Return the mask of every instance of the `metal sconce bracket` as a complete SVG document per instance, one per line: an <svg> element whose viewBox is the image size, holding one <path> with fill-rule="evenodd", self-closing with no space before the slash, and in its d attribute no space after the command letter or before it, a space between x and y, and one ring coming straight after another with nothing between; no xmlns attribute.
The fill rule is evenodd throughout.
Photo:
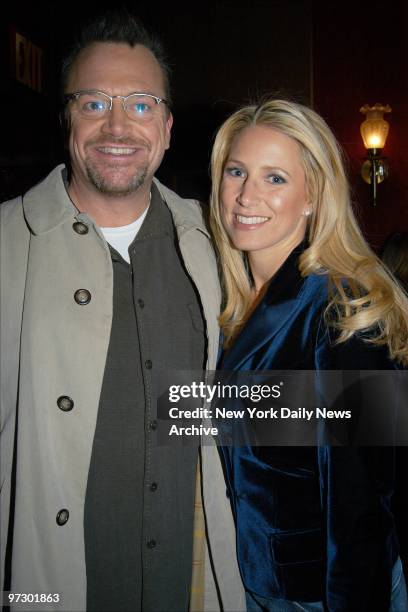
<svg viewBox="0 0 408 612"><path fill-rule="evenodd" d="M370 185L370 195L373 206L376 206L377 202L377 185L383 182L389 176L389 170L387 158L381 155L381 149L373 149L367 149L368 156L362 166L361 171L361 175L364 181Z"/></svg>

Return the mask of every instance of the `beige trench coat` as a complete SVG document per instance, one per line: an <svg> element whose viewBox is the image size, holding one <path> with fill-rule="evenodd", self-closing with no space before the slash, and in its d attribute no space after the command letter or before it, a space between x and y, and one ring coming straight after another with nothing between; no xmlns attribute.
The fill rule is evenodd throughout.
<svg viewBox="0 0 408 612"><path fill-rule="evenodd" d="M63 166L59 166L42 182L23 197L1 205L1 294L1 356L1 568L3 568L8 529L11 477L16 417L18 413L16 500L12 563L12 590L21 593L59 593L65 604L44 606L46 610L84 611L86 599L86 576L83 527L83 514L86 486L101 387L111 328L113 279L110 253L105 240L94 223L86 214L78 212L68 197L62 178ZM158 187L172 214L185 266L199 292L207 325L208 341L208 369L215 367L218 338L217 317L220 299L214 254L199 208L193 201L183 200L156 180ZM204 502L214 564L225 610L236 612L244 608L242 588L235 558L234 528L216 449L205 447L202 454ZM73 411L68 419L55 407L56 397L66 394L66 388L75 388L75 397L88 411ZM218 607L207 563L205 609L214 612ZM71 297L77 288L88 288L93 297L87 308L80 308ZM74 510L63 530L55 523L58 510L65 507L67 498ZM83 220L91 228L87 241L71 230L74 220Z"/></svg>

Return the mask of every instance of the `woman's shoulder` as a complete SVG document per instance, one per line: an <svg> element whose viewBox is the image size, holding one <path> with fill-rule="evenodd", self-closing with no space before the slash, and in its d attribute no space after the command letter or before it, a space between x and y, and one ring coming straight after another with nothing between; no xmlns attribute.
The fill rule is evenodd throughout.
<svg viewBox="0 0 408 612"><path fill-rule="evenodd" d="M336 327L328 318L327 314L321 318L317 342L316 341L317 364L317 369L370 370L391 370L398 369L398 364L390 358L387 344L378 345L372 342L373 337L376 336L376 329L363 330L355 333L347 339L339 342L340 331Z"/></svg>
<svg viewBox="0 0 408 612"><path fill-rule="evenodd" d="M312 308L318 312L319 317L316 340L316 365L318 369L373 370L395 369L399 366L390 358L387 344L380 344L372 342L382 333L378 323L356 331L350 335L349 339L339 340L342 332L338 324L340 319L345 315L344 309L347 301L352 305L354 299L358 299L361 293L353 280L342 278L335 282L329 274L312 274L305 278L304 293L310 293Z"/></svg>

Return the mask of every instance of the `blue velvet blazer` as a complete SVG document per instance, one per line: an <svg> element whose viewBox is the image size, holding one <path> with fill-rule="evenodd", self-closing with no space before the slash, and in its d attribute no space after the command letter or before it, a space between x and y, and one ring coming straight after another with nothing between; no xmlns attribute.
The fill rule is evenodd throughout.
<svg viewBox="0 0 408 612"><path fill-rule="evenodd" d="M397 556L394 522L390 507L393 484L394 452L388 447L289 447L223 446L220 450L237 530L237 552L240 569L246 589L260 596L305 601L323 601L327 610L339 612L389 611L392 568ZM315 275L302 278L298 269L298 258L304 247L300 245L292 253L270 282L267 292L231 348L221 357L220 366L223 370L262 370L367 369L378 370L393 368L384 349L369 345L357 337L334 347L323 318L328 296L327 277Z"/></svg>

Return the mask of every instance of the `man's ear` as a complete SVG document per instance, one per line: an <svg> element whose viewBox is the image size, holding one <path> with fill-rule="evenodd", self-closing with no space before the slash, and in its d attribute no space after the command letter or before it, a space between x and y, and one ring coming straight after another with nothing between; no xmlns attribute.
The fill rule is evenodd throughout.
<svg viewBox="0 0 408 612"><path fill-rule="evenodd" d="M171 135L171 131L173 123L173 116L171 112L169 111L166 121L165 129L166 131L166 147L165 145L166 150L168 149L170 145Z"/></svg>

